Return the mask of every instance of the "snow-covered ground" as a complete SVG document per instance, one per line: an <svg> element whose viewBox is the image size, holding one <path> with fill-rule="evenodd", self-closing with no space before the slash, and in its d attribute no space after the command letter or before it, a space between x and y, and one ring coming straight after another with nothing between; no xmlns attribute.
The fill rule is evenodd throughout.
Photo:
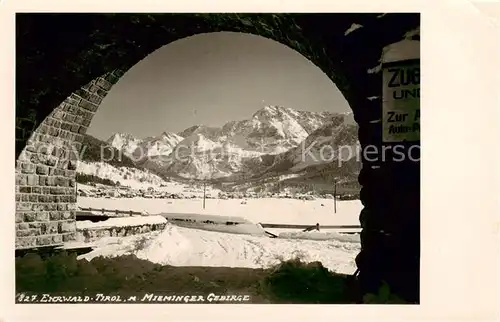
<svg viewBox="0 0 500 322"><path fill-rule="evenodd" d="M220 221L230 220L247 223L239 225L188 223L188 227L177 226L174 222L167 224L165 231L126 237L108 237L93 243L97 247L91 252L80 257L88 259L98 256L117 256L127 254L134 254L140 258L163 264L178 266L199 266L266 267L297 256L306 262L321 261L325 267L340 273L352 273L355 269L354 258L360 249L359 236L340 234L331 230L312 231L305 233L295 229L265 229L279 236L279 238L268 238L258 222L284 224L359 225L358 216L362 206L359 201L337 201L337 213L333 214L333 199L322 199L307 201L288 199L247 199L245 204L241 204L241 200L235 199L224 200L214 199L206 199L206 209L202 209L202 199L148 199L142 198L110 199L78 197L78 206L85 207L142 211L152 214L166 213L178 218L184 218ZM113 224L129 224L130 218L114 219ZM105 222L92 224L108 226L110 219ZM156 221L157 216L147 216L152 220Z"/></svg>
<svg viewBox="0 0 500 322"><path fill-rule="evenodd" d="M108 237L96 242L96 250L78 257L90 260L98 256L106 256L111 257L129 254L134 254L139 258L162 264L177 266L203 266L265 268L278 263L283 260L299 257L306 262L320 261L324 266L333 271L340 273L352 274L356 269L354 259L360 248L359 243L345 242L334 240L321 241L313 240L271 238L239 234L232 234L179 227L168 223L166 228L161 232L119 238L115 237Z"/></svg>
<svg viewBox="0 0 500 322"><path fill-rule="evenodd" d="M327 225L359 225L359 214L362 208L360 200L342 201L337 201L337 213L334 213L334 201L330 199L318 199L309 201L293 199L263 198L245 199L246 204L242 204L242 199L205 199L205 209L203 209L203 199L158 199L136 198L102 198L78 197L78 206L84 207L139 211L151 214L167 213L180 214L193 214L238 217L244 218L254 223L294 224Z"/></svg>

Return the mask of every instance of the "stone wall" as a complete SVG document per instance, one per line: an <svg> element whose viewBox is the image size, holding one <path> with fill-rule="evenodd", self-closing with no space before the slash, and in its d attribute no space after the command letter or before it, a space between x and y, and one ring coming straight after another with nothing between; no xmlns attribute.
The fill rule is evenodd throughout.
<svg viewBox="0 0 500 322"><path fill-rule="evenodd" d="M80 152L83 138L100 103L122 74L120 71L114 71L92 81L68 97L56 108L49 115L31 135L26 146L20 155L16 163L16 249L28 248L57 245L75 238L76 185L75 181L77 161Z"/></svg>

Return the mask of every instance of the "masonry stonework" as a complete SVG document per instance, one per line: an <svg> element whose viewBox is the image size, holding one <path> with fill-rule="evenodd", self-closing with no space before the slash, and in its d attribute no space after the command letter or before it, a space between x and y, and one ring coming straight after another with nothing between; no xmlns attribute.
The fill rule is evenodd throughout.
<svg viewBox="0 0 500 322"><path fill-rule="evenodd" d="M83 138L99 105L112 87L123 73L119 69L95 79L72 94L51 112L32 134L16 163L16 249L58 245L75 239L76 226L75 222L76 206L76 184L75 180L77 164L81 151Z"/></svg>

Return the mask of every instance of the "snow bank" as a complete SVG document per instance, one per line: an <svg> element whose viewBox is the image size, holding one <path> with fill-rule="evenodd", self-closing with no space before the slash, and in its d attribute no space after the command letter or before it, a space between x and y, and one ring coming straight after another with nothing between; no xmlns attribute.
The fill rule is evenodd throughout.
<svg viewBox="0 0 500 322"><path fill-rule="evenodd" d="M309 232L285 232L278 235L279 238L296 239L322 240L335 240L345 242L349 242L360 243L360 235L346 235L340 234L336 232L325 232L311 231Z"/></svg>
<svg viewBox="0 0 500 322"><path fill-rule="evenodd" d="M242 224L246 223L248 224L252 222L244 218L235 216L222 216L207 214L182 213L161 213L160 215L166 218L171 221L175 221L177 224L177 220L194 221L202 223L208 221L218 224L226 224L227 222L238 223Z"/></svg>
<svg viewBox="0 0 500 322"><path fill-rule="evenodd" d="M106 220L97 222L85 221L77 221L76 224L77 229L93 229L100 228L117 227L136 226L157 224L166 223L167 221L163 216L156 215L152 216L134 216L128 217L110 218Z"/></svg>
<svg viewBox="0 0 500 322"><path fill-rule="evenodd" d="M180 223L176 222L172 223L178 226L183 227L195 229L199 229L209 231L237 234L243 234L257 236L266 236L265 230L260 225L248 223L244 224L231 225L219 224L192 223Z"/></svg>

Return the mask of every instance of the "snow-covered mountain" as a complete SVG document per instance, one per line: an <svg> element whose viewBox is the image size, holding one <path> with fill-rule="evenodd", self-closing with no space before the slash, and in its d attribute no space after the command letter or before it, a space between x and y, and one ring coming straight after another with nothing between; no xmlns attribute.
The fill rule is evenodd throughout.
<svg viewBox="0 0 500 322"><path fill-rule="evenodd" d="M96 162L78 161L77 169L77 173L83 174L110 180L118 183L124 186L128 186L134 188L142 188L150 186L158 186L166 184L166 181L146 169L140 169L125 167L119 167L111 165L105 162Z"/></svg>
<svg viewBox="0 0 500 322"><path fill-rule="evenodd" d="M130 134L124 133L116 133L106 140L108 144L127 155L131 155L136 149L138 145L143 140L136 138Z"/></svg>
<svg viewBox="0 0 500 322"><path fill-rule="evenodd" d="M135 159L133 160L140 160L148 156L167 155L171 152L176 145L184 139L176 133L164 132L157 136L140 139L136 138L130 134L120 133L113 134L106 142L113 147L121 151L126 155Z"/></svg>
<svg viewBox="0 0 500 322"><path fill-rule="evenodd" d="M142 140L132 154L135 160L141 160L147 157L164 156L169 155L172 151L183 139L182 137L174 133L168 132L164 132L160 135L155 137L149 137Z"/></svg>
<svg viewBox="0 0 500 322"><path fill-rule="evenodd" d="M337 137L348 136L346 144L355 144L357 135L351 136L354 127L351 113L341 114L337 113L300 111L280 106L266 106L256 112L247 119L228 122L221 127L214 127L202 125L194 125L176 134L165 132L158 136L139 140L127 135L114 135L108 141L128 155L132 155L134 160L141 160L141 165L168 176L177 176L194 179L209 179L253 176L260 173L265 173L268 168L279 169L284 160L299 168L311 165L307 159L301 163L297 159L298 148L304 143L308 144L314 140L319 140L313 151L316 155L321 147L334 141ZM291 167L284 167L288 172Z"/></svg>
<svg viewBox="0 0 500 322"><path fill-rule="evenodd" d="M334 162L339 163L347 161L358 156L360 151L357 139L357 126L352 124L348 124L341 122L331 122L326 124L312 133L297 146L277 156L274 160L273 164L268 170L273 170L279 173L285 171L297 172L308 167Z"/></svg>

